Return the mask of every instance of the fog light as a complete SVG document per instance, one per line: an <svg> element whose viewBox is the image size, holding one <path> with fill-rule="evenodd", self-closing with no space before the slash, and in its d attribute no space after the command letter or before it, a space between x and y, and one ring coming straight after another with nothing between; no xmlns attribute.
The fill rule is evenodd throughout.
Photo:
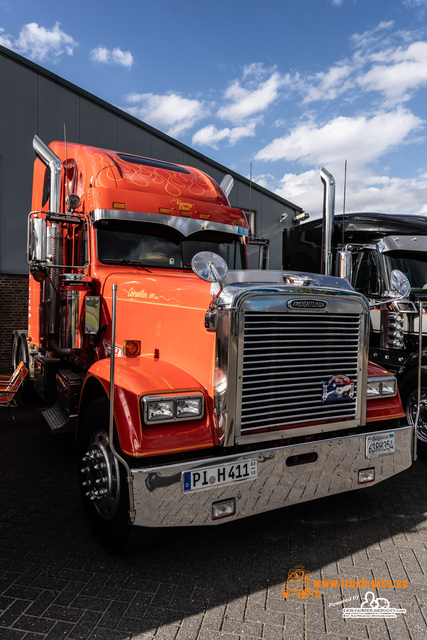
<svg viewBox="0 0 427 640"><path fill-rule="evenodd" d="M212 519L214 520L230 516L235 514L236 510L235 505L235 498L227 500L223 500L212 504Z"/></svg>
<svg viewBox="0 0 427 640"><path fill-rule="evenodd" d="M360 484L372 482L375 480L375 468L367 468L369 469L365 469L359 470L358 475L358 483Z"/></svg>

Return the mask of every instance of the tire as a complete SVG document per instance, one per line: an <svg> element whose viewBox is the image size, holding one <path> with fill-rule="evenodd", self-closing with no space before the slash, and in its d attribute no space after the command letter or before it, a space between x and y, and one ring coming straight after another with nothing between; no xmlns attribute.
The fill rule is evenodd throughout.
<svg viewBox="0 0 427 640"><path fill-rule="evenodd" d="M418 407L418 372L414 369L403 379L399 387L403 407L409 424L414 426ZM417 453L418 457L427 461L427 373L422 372L421 387L421 406L418 424Z"/></svg>
<svg viewBox="0 0 427 640"><path fill-rule="evenodd" d="M129 498L127 477L124 465L118 462L111 452L109 437L109 402L105 397L94 401L86 410L82 422L81 433L79 440L80 484L83 504L91 528L98 542L109 552L119 554L133 552L140 549L154 537L155 530L132 525L129 521ZM116 451L122 456L117 444Z"/></svg>
<svg viewBox="0 0 427 640"><path fill-rule="evenodd" d="M12 362L13 370L15 370L22 360L27 368L29 367L29 351L25 332L14 331L12 338ZM37 399L37 395L34 389L33 381L27 376L22 385L19 394L20 399L25 403L29 403L34 401Z"/></svg>
<svg viewBox="0 0 427 640"><path fill-rule="evenodd" d="M14 330L12 335L11 350L11 363L14 371L20 362L19 358L20 344L20 337L18 331Z"/></svg>

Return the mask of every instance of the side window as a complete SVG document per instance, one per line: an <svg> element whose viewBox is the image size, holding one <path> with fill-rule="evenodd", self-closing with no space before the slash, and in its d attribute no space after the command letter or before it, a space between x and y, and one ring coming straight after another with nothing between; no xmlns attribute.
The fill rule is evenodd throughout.
<svg viewBox="0 0 427 640"><path fill-rule="evenodd" d="M376 253L371 250L365 250L354 254L353 259L353 269L352 284L355 289L370 298L375 298L380 297L381 293L379 267Z"/></svg>

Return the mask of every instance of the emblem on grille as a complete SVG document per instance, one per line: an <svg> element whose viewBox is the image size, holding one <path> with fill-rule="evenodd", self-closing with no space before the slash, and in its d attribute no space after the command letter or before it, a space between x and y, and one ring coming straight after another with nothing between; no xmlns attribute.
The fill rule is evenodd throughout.
<svg viewBox="0 0 427 640"><path fill-rule="evenodd" d="M327 306L327 302L322 300L308 299L298 299L294 300L290 300L287 302L287 306L292 309L325 309Z"/></svg>
<svg viewBox="0 0 427 640"><path fill-rule="evenodd" d="M323 382L322 402L326 402L340 400L352 400L354 397L354 381L350 380L345 374L338 374L331 377L327 382Z"/></svg>

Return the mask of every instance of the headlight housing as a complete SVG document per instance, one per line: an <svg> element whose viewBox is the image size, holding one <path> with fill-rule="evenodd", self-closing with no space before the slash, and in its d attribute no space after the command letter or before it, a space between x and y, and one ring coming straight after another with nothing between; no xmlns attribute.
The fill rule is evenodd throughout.
<svg viewBox="0 0 427 640"><path fill-rule="evenodd" d="M202 394L191 394L193 395L171 396L146 396L142 398L142 408L145 424L172 422L184 420L194 420L202 418L204 414L204 398Z"/></svg>
<svg viewBox="0 0 427 640"><path fill-rule="evenodd" d="M386 377L382 377L368 378L367 387L367 399L377 399L381 397L392 397L396 396L397 392L397 379L393 376Z"/></svg>

